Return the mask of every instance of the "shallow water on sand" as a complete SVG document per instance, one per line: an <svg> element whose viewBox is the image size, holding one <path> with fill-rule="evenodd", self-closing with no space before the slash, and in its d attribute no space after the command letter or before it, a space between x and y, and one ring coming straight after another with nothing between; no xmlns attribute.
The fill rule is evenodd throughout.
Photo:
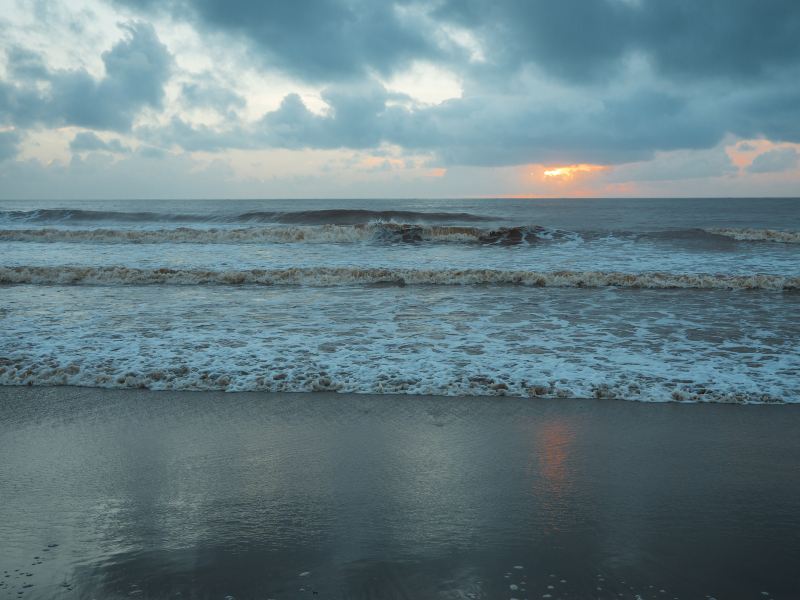
<svg viewBox="0 0 800 600"><path fill-rule="evenodd" d="M616 398L645 401L754 402L800 402L800 362L795 345L800 336L800 294L768 291L592 289L469 286L455 290L445 286L387 286L323 288L238 286L13 286L5 289L0 321L8 340L4 354L0 344L0 384L59 385L241 391L326 391L444 395L494 395Z"/></svg>
<svg viewBox="0 0 800 600"><path fill-rule="evenodd" d="M799 411L797 406L658 405L627 402L371 396L222 394L9 387L0 389L0 447L0 598L648 598L793 598L800 587L796 566L800 561L800 474L797 469Z"/></svg>

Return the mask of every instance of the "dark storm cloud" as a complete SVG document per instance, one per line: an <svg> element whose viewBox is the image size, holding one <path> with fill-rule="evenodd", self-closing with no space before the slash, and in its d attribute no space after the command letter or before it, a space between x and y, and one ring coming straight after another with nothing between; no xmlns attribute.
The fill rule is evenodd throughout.
<svg viewBox="0 0 800 600"><path fill-rule="evenodd" d="M14 131L0 131L0 162L15 157L18 153L20 138L19 132Z"/></svg>
<svg viewBox="0 0 800 600"><path fill-rule="evenodd" d="M128 36L102 55L106 75L97 81L86 70L51 70L45 67L40 55L15 47L6 54L10 81L0 81L0 121L26 126L42 124L48 126L76 125L89 128L124 131L129 129L135 117L143 107L161 108L164 93L163 87L169 76L172 59L166 48L159 40L152 26L140 22L125 26Z"/></svg>

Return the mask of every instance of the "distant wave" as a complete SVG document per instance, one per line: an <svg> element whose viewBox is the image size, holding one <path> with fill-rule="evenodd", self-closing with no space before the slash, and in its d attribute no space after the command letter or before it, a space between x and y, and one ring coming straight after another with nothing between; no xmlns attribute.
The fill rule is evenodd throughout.
<svg viewBox="0 0 800 600"><path fill-rule="evenodd" d="M157 268L50 266L34 267L18 266L14 267L0 267L0 284L111 285L288 285L333 286L386 284L399 286L412 285L462 286L469 285L596 288L609 287L652 289L711 289L792 291L800 289L800 277L759 274L745 275L686 274L654 272L642 273L560 271L548 272L481 269L419 269L323 267L239 270L216 270Z"/></svg>
<svg viewBox="0 0 800 600"><path fill-rule="evenodd" d="M338 209L295 211L250 211L242 213L184 214L149 212L101 211L71 209L41 209L32 211L0 211L0 222L41 224L120 223L275 223L315 225L329 224L342 225L351 225L373 221L429 222L448 223L476 222L496 220L494 218L462 212L429 212L394 210L382 211L355 209Z"/></svg>
<svg viewBox="0 0 800 600"><path fill-rule="evenodd" d="M590 238L609 236L622 239L647 239L667 241L691 241L704 242L715 245L724 244L731 244L737 241L756 241L794 243L800 243L800 232L769 229L706 228L689 228L685 229L669 229L643 232L627 231L614 231L603 234L599 232L582 232L583 237Z"/></svg>
<svg viewBox="0 0 800 600"><path fill-rule="evenodd" d="M703 230L712 234L732 238L739 241L764 241L785 243L792 244L800 244L800 231L786 231L770 229L728 228L711 228Z"/></svg>
<svg viewBox="0 0 800 600"><path fill-rule="evenodd" d="M200 229L184 227L154 230L139 230L100 228L96 229L63 229L49 228L0 230L0 241L15 242L137 243L141 244L164 243L240 244L247 243L352 243L370 241L391 243L436 242L450 242L510 245L576 237L576 234L535 226L502 227L493 229L485 229L468 226L428 225L387 222L347 225L319 225L255 227L230 229L222 228Z"/></svg>

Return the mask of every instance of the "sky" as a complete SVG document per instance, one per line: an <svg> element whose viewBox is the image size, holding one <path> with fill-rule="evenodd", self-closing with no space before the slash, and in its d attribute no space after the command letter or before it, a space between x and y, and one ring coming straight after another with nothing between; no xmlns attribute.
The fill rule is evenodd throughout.
<svg viewBox="0 0 800 600"><path fill-rule="evenodd" d="M740 196L800 196L800 2L794 0L444 0L384 2L357 0L0 0L0 198L150 198Z"/></svg>

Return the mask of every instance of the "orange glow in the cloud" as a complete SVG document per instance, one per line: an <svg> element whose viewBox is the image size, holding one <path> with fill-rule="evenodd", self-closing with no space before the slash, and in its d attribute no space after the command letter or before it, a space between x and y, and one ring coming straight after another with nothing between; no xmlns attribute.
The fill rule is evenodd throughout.
<svg viewBox="0 0 800 600"><path fill-rule="evenodd" d="M578 174L590 173L605 170L607 167L601 165L585 164L577 164L573 165L545 168L542 174L545 179L566 181L574 179Z"/></svg>
<svg viewBox="0 0 800 600"><path fill-rule="evenodd" d="M782 143L778 143L765 139L754 139L750 140L740 140L734 144L728 145L725 149L733 164L740 169L746 169L758 155L771 150L794 147L796 150L800 150L800 145L796 144Z"/></svg>
<svg viewBox="0 0 800 600"><path fill-rule="evenodd" d="M387 168L402 169L405 165L404 161L393 157L375 156L366 156L361 159L360 164L361 168L372 170L372 169Z"/></svg>

